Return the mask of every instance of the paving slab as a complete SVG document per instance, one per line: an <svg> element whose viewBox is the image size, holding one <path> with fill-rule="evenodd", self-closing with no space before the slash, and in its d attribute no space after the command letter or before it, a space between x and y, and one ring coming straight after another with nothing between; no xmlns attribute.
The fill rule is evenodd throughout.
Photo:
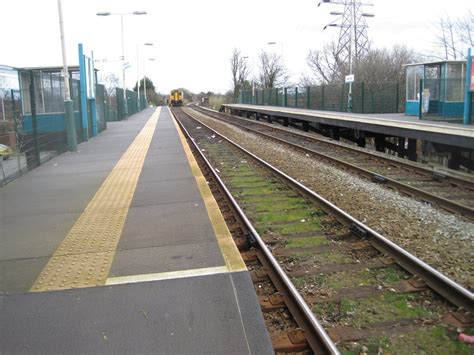
<svg viewBox="0 0 474 355"><path fill-rule="evenodd" d="M0 341L3 353L66 354L100 353L105 354L133 353L149 354L272 354L271 344L263 326L261 317L255 316L255 305L246 294L249 282L248 275L225 274L121 285L52 292L9 295L0 295L0 313L2 317L0 324ZM234 295L234 287L240 290Z"/></svg>

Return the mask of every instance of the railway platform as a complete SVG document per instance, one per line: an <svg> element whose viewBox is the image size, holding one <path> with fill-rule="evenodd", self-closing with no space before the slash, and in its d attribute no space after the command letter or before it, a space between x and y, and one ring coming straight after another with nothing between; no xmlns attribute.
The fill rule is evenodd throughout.
<svg viewBox="0 0 474 355"><path fill-rule="evenodd" d="M264 354L273 352L250 276L231 237L224 220L188 146L167 108L144 110L123 122L112 123L100 136L78 146L79 152L63 154L0 189L0 353L63 353Z"/></svg>
<svg viewBox="0 0 474 355"><path fill-rule="evenodd" d="M474 126L452 123L420 120L403 114L358 114L339 112L323 111L286 107L253 105L237 104L224 104L225 111L241 115L263 115L267 117L283 119L285 125L290 124L288 120L325 125L339 129L348 129L366 132L370 134L401 137L413 140L421 140L444 145L468 149L474 149Z"/></svg>

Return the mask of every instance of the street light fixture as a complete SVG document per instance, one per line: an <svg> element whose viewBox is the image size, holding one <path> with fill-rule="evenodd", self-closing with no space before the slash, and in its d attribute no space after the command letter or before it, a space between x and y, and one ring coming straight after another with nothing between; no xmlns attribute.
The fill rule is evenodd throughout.
<svg viewBox="0 0 474 355"><path fill-rule="evenodd" d="M127 117L128 115L128 108L126 92L125 67L125 63L124 40L124 32L123 17L126 15L145 15L148 13L144 11L132 11L134 12L122 13L100 12L95 13L98 16L107 16L116 15L120 16L121 20L121 34L122 56L122 70L123 88L124 110L124 116Z"/></svg>
<svg viewBox="0 0 474 355"><path fill-rule="evenodd" d="M138 103L139 111L141 107L140 102L141 101L140 96L140 83L139 64L139 44L137 44L137 91ZM144 77L144 81L145 105L146 103L146 86L145 81L146 83L146 77ZM152 46L155 44L148 42L144 43L143 42L143 46ZM143 62L143 66L145 69L145 65Z"/></svg>

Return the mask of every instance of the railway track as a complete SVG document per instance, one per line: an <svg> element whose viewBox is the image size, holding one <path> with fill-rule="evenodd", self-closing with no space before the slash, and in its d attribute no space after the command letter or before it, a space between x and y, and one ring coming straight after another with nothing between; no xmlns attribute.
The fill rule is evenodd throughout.
<svg viewBox="0 0 474 355"><path fill-rule="evenodd" d="M353 147L292 130L237 117L215 112L197 107L192 107L197 111L255 133L302 150L343 168L354 172L375 182L397 190L426 202L440 207L446 210L466 217L474 221L474 182L442 172L438 172L413 163L380 155L357 147Z"/></svg>
<svg viewBox="0 0 474 355"><path fill-rule="evenodd" d="M181 110L173 110L184 130L190 136L208 178L218 182L222 179L227 187L213 188L213 192L226 194L226 198L216 198L224 209L224 215L231 225L237 223L237 228L231 228L237 236L255 283L269 329L274 333L284 329L284 340L275 335L276 349L283 352L290 336L301 346L285 349L291 351L304 350L305 339L315 353L360 352L402 352L425 351L429 353L468 352L469 348L456 340L456 328L472 329L472 317L464 312L472 309L472 294L325 200L296 181L230 142ZM297 327L288 320L282 321L274 317L275 312L280 312L285 305L296 321ZM213 166L203 165L207 159ZM451 301L446 302L438 293Z"/></svg>

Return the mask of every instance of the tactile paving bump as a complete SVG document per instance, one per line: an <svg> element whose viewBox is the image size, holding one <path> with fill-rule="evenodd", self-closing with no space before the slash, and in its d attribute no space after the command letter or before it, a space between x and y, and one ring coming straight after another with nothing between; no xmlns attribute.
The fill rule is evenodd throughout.
<svg viewBox="0 0 474 355"><path fill-rule="evenodd" d="M129 209L152 137L158 120L159 109L149 120L115 166L86 208L57 249L33 285L31 291L44 291L104 285L108 275Z"/></svg>

